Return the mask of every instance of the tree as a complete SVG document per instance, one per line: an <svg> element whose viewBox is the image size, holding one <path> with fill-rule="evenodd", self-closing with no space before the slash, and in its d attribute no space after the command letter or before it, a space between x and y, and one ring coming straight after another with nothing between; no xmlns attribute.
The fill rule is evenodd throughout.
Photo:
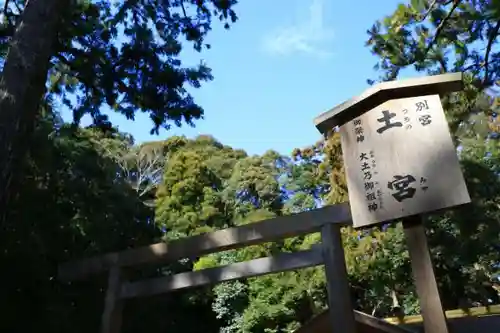
<svg viewBox="0 0 500 333"><path fill-rule="evenodd" d="M45 89L45 83L49 66L49 62L57 36L58 19L64 11L65 1L59 0L27 2L21 18L10 20L11 12L6 11L9 7L9 1L5 1L4 12L7 25L1 33L6 34L6 30L12 31L9 50L6 57L0 80L0 122L1 126L0 135L0 187L3 191L0 191L0 227L5 223L10 207L11 200L16 196L18 191L15 170L19 170L33 130L43 94Z"/></svg>
<svg viewBox="0 0 500 333"><path fill-rule="evenodd" d="M368 32L369 36L367 43L371 48L373 53L380 58L376 68L382 70L382 80L389 80L397 77L401 69L411 65L418 71L428 71L432 73L452 72L461 71L470 72L474 77L474 82L477 87L486 88L491 87L498 79L500 68L499 53L495 51L500 29L500 14L497 1L481 0L454 0L444 1L422 0L413 0L410 5L400 4L393 14L375 23Z"/></svg>
<svg viewBox="0 0 500 333"><path fill-rule="evenodd" d="M282 190L279 178L283 171L282 167L287 164L285 158L273 151L268 151L262 156L253 156L240 159L234 166L231 176L227 182L223 193L225 201L229 203L234 209L234 215L235 219L242 218L257 210L268 211L275 213L279 213L286 198Z"/></svg>
<svg viewBox="0 0 500 333"><path fill-rule="evenodd" d="M120 141L120 136L106 136L93 129L75 129L63 123L50 111L37 122L23 169L23 182L10 219L4 224L0 237L0 266L7 268L1 278L1 292L0 308L5 317L0 323L0 331L47 332L82 332L95 331L99 325L106 280L100 277L85 283L61 283L56 280L57 265L64 261L147 244L159 240L160 234L154 226L146 223L152 213L150 209L144 206L125 180L118 176L119 166L98 150L100 139ZM25 320L28 313L31 320Z"/></svg>
<svg viewBox="0 0 500 333"><path fill-rule="evenodd" d="M77 124L84 114L89 114L96 124L108 126L107 118L101 111L101 106L106 105L130 119L139 111L148 113L154 124L152 131L157 133L160 127L170 128L172 122L179 127L183 121L190 124L203 115L203 109L196 104L186 89L186 84L198 88L202 82L213 79L209 68L202 64L193 68L183 67L179 57L183 38L189 42L199 51L205 46L204 39L210 29L212 17L216 16L229 28L229 22L236 22L236 15L232 9L236 0L174 1L143 2L138 0L117 2L105 1L96 2L59 0L41 1L7 0L2 11L5 19L0 30L0 50L8 50L3 61L3 69L0 84L0 157L0 198L1 224L5 223L12 198L17 197L19 176L14 170L19 170L28 147L42 98L58 96L74 111L74 119Z"/></svg>
<svg viewBox="0 0 500 333"><path fill-rule="evenodd" d="M166 159L166 149L164 141L148 142L138 145L133 145L132 142L123 142L124 146L118 147L112 144L108 145L106 141L101 143L107 155L114 159L121 169L122 174L146 205L150 207L154 207L154 198L158 187L161 182L164 170Z"/></svg>
<svg viewBox="0 0 500 333"><path fill-rule="evenodd" d="M401 70L412 67L417 71L432 74L451 72L466 72L466 87L462 93L446 96L443 102L450 118L453 132L461 125L466 129L472 124L481 124L482 128L490 126L498 131L498 120L496 116L498 101L494 98L500 72L500 54L497 50L498 39L500 28L500 14L497 1L481 0L452 0L446 1L414 0L409 4L400 4L392 14L376 22L368 32L369 37L366 44L378 59L375 69L381 73L379 80L391 80L397 78ZM481 113L477 112L478 104L486 103L492 105L491 109L480 107ZM372 84L375 80L367 80Z"/></svg>
<svg viewBox="0 0 500 333"><path fill-rule="evenodd" d="M0 279L0 309L5 317L0 323L0 331L47 332L86 332L98 330L102 313L107 282L106 273L85 281L65 283L57 281L57 267L60 263L81 258L155 243L161 240L162 233L152 221L154 210L144 204L130 180L110 152L119 156L127 156L127 151L135 149L129 136L112 129L104 133L98 128L76 128L63 122L56 116L56 112L48 110L38 121L22 173L23 181L19 197L15 204L13 219L9 220L0 236L0 266L8 268ZM193 291L127 301L124 310L123 332L135 332L139 330L199 332L217 332L219 323L212 311L212 299L209 292ZM154 277L163 274L173 274L192 269L190 263L179 262L163 267L141 268L128 272L131 279ZM180 140L173 139L163 143L173 150ZM194 313L204 324L191 320Z"/></svg>
<svg viewBox="0 0 500 333"><path fill-rule="evenodd" d="M163 179L156 194L156 223L165 230L167 238L173 239L211 231L227 227L232 225L232 213L223 200L223 189L229 175L228 171L232 170L239 159L247 155L242 152L234 150L223 145L211 137L201 136L192 141L184 138L174 137L170 139L165 143L167 151Z"/></svg>

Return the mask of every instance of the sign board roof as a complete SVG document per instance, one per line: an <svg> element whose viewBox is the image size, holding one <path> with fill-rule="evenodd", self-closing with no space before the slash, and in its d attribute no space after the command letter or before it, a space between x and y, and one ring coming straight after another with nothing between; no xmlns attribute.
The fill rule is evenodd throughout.
<svg viewBox="0 0 500 333"><path fill-rule="evenodd" d="M329 111L323 113L314 119L314 123L318 130L323 134L337 126L339 126L360 116L364 113L383 103L388 100L409 97L437 94L441 94L453 91L459 91L463 89L463 73L448 73L446 74L436 75L402 80L382 82L367 89L363 93L340 104Z"/></svg>

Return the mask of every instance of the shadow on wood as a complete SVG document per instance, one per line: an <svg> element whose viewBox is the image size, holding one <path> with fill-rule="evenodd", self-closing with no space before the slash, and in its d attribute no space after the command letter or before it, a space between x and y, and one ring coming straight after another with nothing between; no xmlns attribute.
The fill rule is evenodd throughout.
<svg viewBox="0 0 500 333"><path fill-rule="evenodd" d="M355 333L351 307L348 301L349 287L345 270L344 254L340 234L340 227L351 224L350 205L346 202L341 204L327 206L313 210L275 218L259 222L177 240L167 243L159 243L134 249L111 253L61 264L58 271L58 278L63 281L80 280L105 271L109 270L108 289L101 327L103 333L119 333L121 326L121 306L124 299L169 292L180 289L191 288L233 280L292 270L324 264L331 266L332 276L336 281L335 288L329 288L329 292L334 295L334 306L330 305L335 317L334 323L346 333ZM311 249L292 253L285 253L263 258L195 271L164 275L159 269L151 272L154 277L140 276L137 280L132 273L132 269L145 264L162 264L188 258L193 258L217 252L241 248L248 246L306 234L322 230L322 243L314 245ZM118 278L125 273L126 279Z"/></svg>
<svg viewBox="0 0 500 333"><path fill-rule="evenodd" d="M92 275L106 271L115 266L120 267L129 267L147 264L163 264L186 258L192 258L212 253L241 248L248 246L319 231L324 224L335 224L339 226L351 225L350 205L346 202L341 204L327 206L314 210L275 218L237 227L220 230L213 232L176 240L169 243L162 242L138 248L121 251L64 263L59 266L58 273L58 279L62 281L80 280L88 278Z"/></svg>
<svg viewBox="0 0 500 333"><path fill-rule="evenodd" d="M486 307L478 307L466 309L461 309L449 310L445 313L450 330L450 332L457 333L479 332L484 333L495 333L500 332L500 305L493 305ZM394 317L392 318L384 318L386 322L395 324L400 327L404 327L412 330L417 333L424 333L423 320L422 315L412 315L401 318Z"/></svg>
<svg viewBox="0 0 500 333"><path fill-rule="evenodd" d="M416 331L391 324L382 319L376 318L358 311L354 311L356 326L356 333L415 333ZM317 316L297 330L293 333L344 333L342 332L337 332L331 329L331 323L328 311L325 311Z"/></svg>

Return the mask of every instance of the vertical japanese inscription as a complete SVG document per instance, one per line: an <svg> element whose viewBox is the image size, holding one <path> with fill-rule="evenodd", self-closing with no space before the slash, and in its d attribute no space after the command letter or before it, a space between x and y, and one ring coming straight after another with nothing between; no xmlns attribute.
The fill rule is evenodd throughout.
<svg viewBox="0 0 500 333"><path fill-rule="evenodd" d="M357 142L363 142L364 140L364 128L363 130L361 119L360 120L359 118L354 120L354 126L355 124L354 130L356 137Z"/></svg>
<svg viewBox="0 0 500 333"><path fill-rule="evenodd" d="M403 116L404 114L404 119L405 129L408 130L412 128L411 119L408 114L408 108L407 110L406 108L402 110Z"/></svg>
<svg viewBox="0 0 500 333"><path fill-rule="evenodd" d="M420 124L423 126L427 126L431 124L432 122L432 117L429 112L429 106L427 100L428 99L422 99L422 100L415 103L416 110Z"/></svg>
<svg viewBox="0 0 500 333"><path fill-rule="evenodd" d="M378 172L376 166L375 156L373 151L359 153L359 158L361 165L360 169L363 174L364 182L364 193L367 204L367 208L369 212L374 212L378 210L383 208L382 197L382 192L379 185L378 176Z"/></svg>

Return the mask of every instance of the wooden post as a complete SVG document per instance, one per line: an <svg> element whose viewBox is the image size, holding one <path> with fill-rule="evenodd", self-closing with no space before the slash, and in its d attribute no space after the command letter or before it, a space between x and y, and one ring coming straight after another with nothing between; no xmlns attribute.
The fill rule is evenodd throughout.
<svg viewBox="0 0 500 333"><path fill-rule="evenodd" d="M412 268L413 276L419 298L425 333L448 333L448 331L445 314L442 306L432 264L426 236L421 216L415 215L403 219L403 226L409 252Z"/></svg>
<svg viewBox="0 0 500 333"><path fill-rule="evenodd" d="M329 311L331 322L333 332L351 333L355 333L355 322L348 279L345 259L340 230L340 226L327 224L322 227L321 233L323 249L323 255L327 284Z"/></svg>
<svg viewBox="0 0 500 333"><path fill-rule="evenodd" d="M101 333L119 333L121 329L122 319L122 299L121 301L120 296L122 281L121 282L122 276L121 268L117 266L112 266L109 272L107 290L106 294L103 314L101 324Z"/></svg>

